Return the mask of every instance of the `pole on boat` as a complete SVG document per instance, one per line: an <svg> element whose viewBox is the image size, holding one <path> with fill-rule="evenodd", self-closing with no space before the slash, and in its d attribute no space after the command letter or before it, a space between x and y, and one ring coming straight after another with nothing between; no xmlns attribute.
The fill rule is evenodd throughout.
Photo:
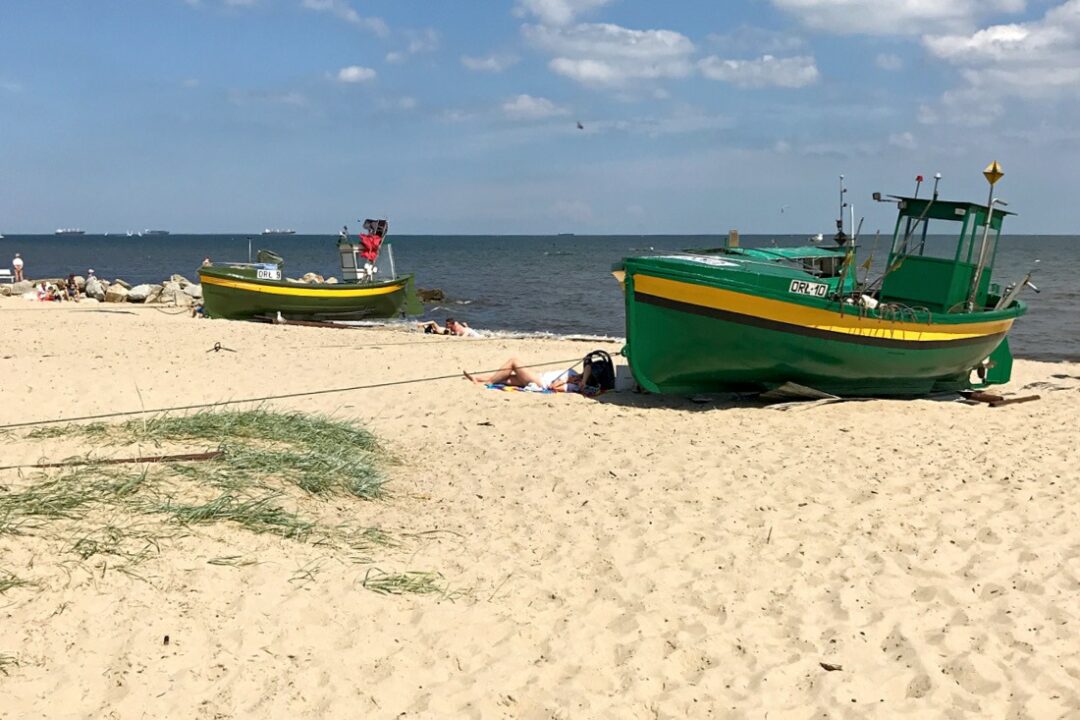
<svg viewBox="0 0 1080 720"><path fill-rule="evenodd" d="M837 224L838 235L842 237L844 230L844 209L847 205L845 201L846 188L844 186L844 181L845 177L842 173L839 177L840 190L839 191L840 203L839 216Z"/></svg>
<svg viewBox="0 0 1080 720"><path fill-rule="evenodd" d="M252 264L252 243L250 235L247 239L248 241L248 264Z"/></svg>
<svg viewBox="0 0 1080 720"><path fill-rule="evenodd" d="M974 273L966 307L969 312L973 311L984 266L992 223L993 207L995 203L994 194L994 185L1003 177L1004 172L1000 164L995 160L984 169L983 173L990 186L987 207L987 218L976 267Z"/></svg>

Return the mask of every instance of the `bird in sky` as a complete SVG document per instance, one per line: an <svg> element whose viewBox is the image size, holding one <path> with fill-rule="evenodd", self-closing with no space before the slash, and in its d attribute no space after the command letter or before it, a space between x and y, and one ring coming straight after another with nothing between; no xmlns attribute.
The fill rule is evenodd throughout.
<svg viewBox="0 0 1080 720"><path fill-rule="evenodd" d="M584 125L579 121L575 124L577 125L577 129L582 130L584 130Z"/></svg>

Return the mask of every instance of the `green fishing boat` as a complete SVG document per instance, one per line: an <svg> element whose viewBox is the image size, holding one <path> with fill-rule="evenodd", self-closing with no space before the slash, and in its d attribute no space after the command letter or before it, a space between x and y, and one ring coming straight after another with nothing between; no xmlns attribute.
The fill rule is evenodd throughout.
<svg viewBox="0 0 1080 720"><path fill-rule="evenodd" d="M877 279L858 281L854 237L845 233L843 219L837 222L836 247L746 249L731 243L726 247L674 255L626 258L613 270L624 286L627 342L624 352L637 383L649 392L683 394L725 391L763 391L790 383L841 396L914 396L1009 381L1012 361L1006 336L1014 321L1027 311L1017 294L1030 283L1030 274L1004 291L991 281L1004 212L995 208L993 185L1002 175L996 162L984 171L992 187L987 204L939 200L936 180L932 197L920 198L918 183L913 197L888 196L899 208L886 268ZM841 218L846 205L841 180Z"/></svg>
<svg viewBox="0 0 1080 720"><path fill-rule="evenodd" d="M283 259L272 251L260 250L255 262L205 263L199 270L205 311L210 317L232 319L271 319L327 321L390 318L403 314L417 315L422 313L412 275L396 275L391 246L385 238L388 227L387 220L367 220L364 224L365 232L354 242L344 227L338 241L342 281L335 284L302 282L286 278ZM375 263L384 249L390 264L390 274L383 280Z"/></svg>

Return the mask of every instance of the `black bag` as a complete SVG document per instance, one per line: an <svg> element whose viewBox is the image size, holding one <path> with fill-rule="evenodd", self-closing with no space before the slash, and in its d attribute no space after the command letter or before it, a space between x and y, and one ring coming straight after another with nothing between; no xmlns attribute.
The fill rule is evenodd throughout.
<svg viewBox="0 0 1080 720"><path fill-rule="evenodd" d="M614 388L615 384L615 366L609 354L602 350L595 350L585 356L583 363L587 378L583 389L586 394L599 394Z"/></svg>

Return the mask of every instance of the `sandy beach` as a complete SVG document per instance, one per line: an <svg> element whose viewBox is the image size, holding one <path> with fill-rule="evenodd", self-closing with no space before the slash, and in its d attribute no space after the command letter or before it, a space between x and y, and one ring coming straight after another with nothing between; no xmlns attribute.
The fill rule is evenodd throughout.
<svg viewBox="0 0 1080 720"><path fill-rule="evenodd" d="M370 548L370 558L347 557L332 548L216 524L189 528L160 543L134 573L117 572L113 559L64 560L68 539L42 532L0 533L0 570L27 581L0 596L0 718L827 718L1080 718L1080 461L1075 419L1080 415L1080 365L1017 361L1007 395L1041 394L1042 400L999 408L933 400L860 402L776 407L619 393L600 398L501 392L474 386L458 376L462 369L489 370L511 355L559 369L599 346L614 354L619 346L558 340L445 338L389 329L335 330L194 319L148 307L32 303L0 297L0 466L56 461L84 451L78 439L33 437L11 424L361 386L367 389L266 401L264 407L320 413L360 422L383 441L390 496L380 501L328 502L317 512L388 533L396 542ZM383 595L362 586L372 570L439 574L439 593ZM0 495L28 487L32 472L0 469ZM211 564L223 557L250 557L252 564Z"/></svg>

